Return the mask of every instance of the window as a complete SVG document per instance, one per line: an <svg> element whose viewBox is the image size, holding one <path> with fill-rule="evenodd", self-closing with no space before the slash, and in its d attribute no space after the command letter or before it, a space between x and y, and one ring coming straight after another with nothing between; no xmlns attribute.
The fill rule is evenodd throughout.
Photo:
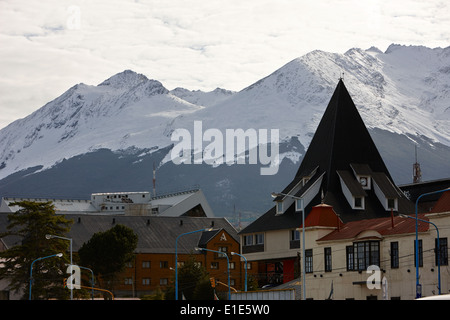
<svg viewBox="0 0 450 320"><path fill-rule="evenodd" d="M364 242L359 242L355 243L351 246L346 247L347 271L356 270L360 271L365 270L371 265L380 265L379 241L366 241ZM353 253L351 249L351 248L353 248Z"/></svg>
<svg viewBox="0 0 450 320"><path fill-rule="evenodd" d="M253 245L253 235L248 235L244 236L244 245L246 246Z"/></svg>
<svg viewBox="0 0 450 320"><path fill-rule="evenodd" d="M354 207L357 208L363 208L363 206L362 202L363 202L361 197L355 197L354 200Z"/></svg>
<svg viewBox="0 0 450 320"><path fill-rule="evenodd" d="M313 253L312 249L309 249L305 250L305 272L308 273L312 273L313 271Z"/></svg>
<svg viewBox="0 0 450 320"><path fill-rule="evenodd" d="M264 234L262 233L258 233L260 234L256 234L255 237L255 241L256 245L259 245L264 244Z"/></svg>
<svg viewBox="0 0 450 320"><path fill-rule="evenodd" d="M390 245L391 266L391 268L399 268L399 251L398 242L391 242Z"/></svg>
<svg viewBox="0 0 450 320"><path fill-rule="evenodd" d="M127 285L132 285L133 283L132 278L125 278L124 280L124 284Z"/></svg>
<svg viewBox="0 0 450 320"><path fill-rule="evenodd" d="M347 271L351 271L355 270L354 267L354 250L353 246L347 246L346 249L346 257Z"/></svg>
<svg viewBox="0 0 450 320"><path fill-rule="evenodd" d="M325 272L331 272L332 270L332 262L331 247L328 247L324 248L324 258Z"/></svg>
<svg viewBox="0 0 450 320"><path fill-rule="evenodd" d="M216 251L222 252L220 253L217 253L216 258L226 258L226 256L228 252L228 247L218 247L218 250ZM220 254L222 253L223 253L224 254Z"/></svg>
<svg viewBox="0 0 450 320"><path fill-rule="evenodd" d="M300 240L300 231L298 230L291 230L291 241L295 241Z"/></svg>
<svg viewBox="0 0 450 320"><path fill-rule="evenodd" d="M218 251L221 252L225 253L225 255L228 251L228 247L218 247Z"/></svg>
<svg viewBox="0 0 450 320"><path fill-rule="evenodd" d="M160 268L163 269L167 269L168 267L168 261L160 261Z"/></svg>
<svg viewBox="0 0 450 320"><path fill-rule="evenodd" d="M235 268L235 262L230 262L229 264L229 268L230 270L234 270Z"/></svg>
<svg viewBox="0 0 450 320"><path fill-rule="evenodd" d="M366 176L363 176L359 177L359 179L360 183L364 190L365 189L370 189L370 178Z"/></svg>
<svg viewBox="0 0 450 320"><path fill-rule="evenodd" d="M388 198L387 201L388 209L392 209L396 210L397 208L396 203L396 199L394 198Z"/></svg>
<svg viewBox="0 0 450 320"><path fill-rule="evenodd" d="M142 281L142 285L146 286L151 285L151 278L143 278Z"/></svg>
<svg viewBox="0 0 450 320"><path fill-rule="evenodd" d="M438 255L438 251L437 246L438 239L435 239L435 260L436 267L438 264L438 256L440 260L439 263L441 266L446 265L448 265L448 243L447 238L439 238L439 249L440 255Z"/></svg>
<svg viewBox="0 0 450 320"><path fill-rule="evenodd" d="M296 199L295 201L296 207L295 205L295 209L297 212L301 212L303 208L302 202L304 201L301 199Z"/></svg>
<svg viewBox="0 0 450 320"><path fill-rule="evenodd" d="M419 262L419 267L423 267L423 253L422 240L420 239L418 243L418 248L419 254L418 258ZM414 240L414 264L415 268L417 266L416 263L417 256L416 255L416 240Z"/></svg>
<svg viewBox="0 0 450 320"><path fill-rule="evenodd" d="M283 212L283 204L280 200L278 203L277 201L277 206L276 206L277 208L277 212L275 213L279 214L282 214Z"/></svg>
<svg viewBox="0 0 450 320"><path fill-rule="evenodd" d="M151 266L151 262L149 261L142 261L142 268L145 269L150 268Z"/></svg>
<svg viewBox="0 0 450 320"><path fill-rule="evenodd" d="M168 283L168 279L166 278L160 278L160 285L167 285Z"/></svg>
<svg viewBox="0 0 450 320"><path fill-rule="evenodd" d="M219 269L219 262L211 262L210 267L212 269Z"/></svg>

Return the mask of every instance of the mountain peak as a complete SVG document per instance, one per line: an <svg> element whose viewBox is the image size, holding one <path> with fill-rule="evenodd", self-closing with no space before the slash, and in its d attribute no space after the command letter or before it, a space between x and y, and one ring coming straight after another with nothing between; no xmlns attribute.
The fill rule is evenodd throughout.
<svg viewBox="0 0 450 320"><path fill-rule="evenodd" d="M131 70L126 70L124 71L119 73L113 76L102 82L99 86L110 86L114 88L120 88L125 86L128 87L133 87L149 80L145 75L141 74L139 74Z"/></svg>

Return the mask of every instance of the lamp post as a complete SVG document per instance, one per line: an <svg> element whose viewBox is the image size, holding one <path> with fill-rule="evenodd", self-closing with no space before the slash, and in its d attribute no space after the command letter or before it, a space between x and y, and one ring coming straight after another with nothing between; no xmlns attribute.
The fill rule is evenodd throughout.
<svg viewBox="0 0 450 320"><path fill-rule="evenodd" d="M416 266L416 298L420 298L421 296L421 292L419 292L420 283L419 282L419 266L418 237L418 203L420 199L424 196L436 194L446 192L446 191L450 191L450 187L445 189L436 191L422 194L417 197L415 204L415 220L416 218L415 227L415 233L416 239L415 244L416 260L415 258ZM438 239L438 244L439 242L439 237Z"/></svg>
<svg viewBox="0 0 450 320"><path fill-rule="evenodd" d="M70 238L63 237L61 236L46 234L45 237L47 239L57 238L65 240L68 240L70 243L70 265L73 265L72 256L72 239ZM70 291L70 295L72 301L73 299L73 289L71 286Z"/></svg>
<svg viewBox="0 0 450 320"><path fill-rule="evenodd" d="M41 260L53 257L62 257L63 254L61 253L57 253L59 254L48 255L50 256L41 257L36 259L31 263L30 270L29 290L29 300L31 300L32 294L32 284L33 280L32 275L33 264L38 261Z"/></svg>
<svg viewBox="0 0 450 320"><path fill-rule="evenodd" d="M182 236L199 232L207 231L211 231L213 229L211 228L204 228L206 229L202 229L184 233L177 236L175 244L175 300L178 300L178 255L177 251L178 243L179 238Z"/></svg>
<svg viewBox="0 0 450 320"><path fill-rule="evenodd" d="M306 300L306 273L305 266L306 268L305 255L305 216L303 198L290 195L289 194L279 193L272 192L271 194L273 198L275 198L279 196L287 196L292 198L296 200L300 200L301 201L302 221L302 243L303 241L302 248L302 300Z"/></svg>
<svg viewBox="0 0 450 320"><path fill-rule="evenodd" d="M228 281L228 300L231 300L231 293L230 278L229 261L228 255L224 252L213 250L208 249L204 248L200 248L196 247L195 250L202 251L208 251L224 255L226 257L227 261L227 265Z"/></svg>
<svg viewBox="0 0 450 320"><path fill-rule="evenodd" d="M245 262L244 264L245 272L245 289L243 290L247 291L247 261L246 257L240 254L235 252L231 252L231 255L237 255L243 258Z"/></svg>
<svg viewBox="0 0 450 320"><path fill-rule="evenodd" d="M439 296L441 293L441 285L440 266L440 245L439 230L437 226L433 222L417 218L412 217L407 215L401 214L398 215L403 218L408 218L413 219L430 224L431 224L435 227L437 234L437 252L438 272L438 286ZM416 252L416 256L418 256L417 250ZM416 294L417 296L417 291Z"/></svg>
<svg viewBox="0 0 450 320"><path fill-rule="evenodd" d="M94 300L94 275L93 271L89 268L80 266L77 267L84 269L85 269L91 272L91 279L92 295L92 300Z"/></svg>

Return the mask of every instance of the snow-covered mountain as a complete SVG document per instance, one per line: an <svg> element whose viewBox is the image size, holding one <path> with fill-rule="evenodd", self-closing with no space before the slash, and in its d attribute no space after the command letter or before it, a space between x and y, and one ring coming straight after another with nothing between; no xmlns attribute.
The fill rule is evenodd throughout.
<svg viewBox="0 0 450 320"><path fill-rule="evenodd" d="M96 86L81 84L76 85L26 118L15 121L0 131L0 180L0 195L13 192L18 195L25 180L10 179L23 169L36 168L30 172L44 172L67 160L101 150L110 150L119 154L133 154L136 158L130 163L137 163L146 156L158 153L158 168L168 164L168 154L172 145L171 134L177 129L184 128L192 132L194 121L202 120L203 130L214 128L224 131L228 129L279 129L282 145L280 150L282 159L287 160L296 168L312 137L338 81L342 77L366 124L373 134L375 141L391 170L412 165L415 150L409 147L416 142L433 155L424 155L435 170L428 178L450 177L450 63L450 47L434 49L416 46L391 45L384 53L374 47L367 50L353 48L342 54L314 51L292 61L261 80L238 92L218 88L211 92L192 91L180 88L169 91L160 82L129 70L115 75ZM189 175L201 168L181 166L175 169L179 175L175 184L186 185L197 183L214 184L231 193L233 183L224 167L222 176L218 175L221 170L217 169L209 182ZM393 174L401 184L407 182L405 177L411 170ZM249 169L248 165L233 170ZM403 141L405 147L398 146L399 141Z"/></svg>

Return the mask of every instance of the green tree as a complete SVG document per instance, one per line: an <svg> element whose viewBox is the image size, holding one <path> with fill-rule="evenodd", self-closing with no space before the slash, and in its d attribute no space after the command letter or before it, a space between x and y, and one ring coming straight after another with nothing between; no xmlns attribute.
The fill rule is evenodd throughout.
<svg viewBox="0 0 450 320"><path fill-rule="evenodd" d="M187 261L183 265L178 267L178 298L180 301L183 297L187 300L204 300L213 299L213 290L210 283L208 275L204 267L197 263L194 256L190 255ZM168 286L165 295L167 299L175 299L175 281L173 281L173 286Z"/></svg>
<svg viewBox="0 0 450 320"><path fill-rule="evenodd" d="M78 252L81 265L91 268L103 281L103 283L109 290L113 290L113 281L117 273L121 272L125 269L126 264L134 259L134 252L137 246L138 237L131 228L119 224L104 232L98 232L94 234L88 242L82 245Z"/></svg>
<svg viewBox="0 0 450 320"><path fill-rule="evenodd" d="M54 298L63 299L68 298L68 290L63 289L63 278L67 277L65 264L70 261L67 251L69 244L65 242L47 240L44 235L49 234L63 236L70 230L71 221L60 215L56 215L52 202L41 202L21 201L10 204L14 206L20 206L19 210L8 215L9 224L6 228L6 232L0 234L0 238L11 237L16 240L16 245L0 253L0 258L4 260L0 268L0 279L8 279L10 289L14 292L23 292L23 299L28 298L30 274L30 268L33 261L37 259L59 253L64 253L63 258L51 258L38 261L33 265L32 299L43 299Z"/></svg>

